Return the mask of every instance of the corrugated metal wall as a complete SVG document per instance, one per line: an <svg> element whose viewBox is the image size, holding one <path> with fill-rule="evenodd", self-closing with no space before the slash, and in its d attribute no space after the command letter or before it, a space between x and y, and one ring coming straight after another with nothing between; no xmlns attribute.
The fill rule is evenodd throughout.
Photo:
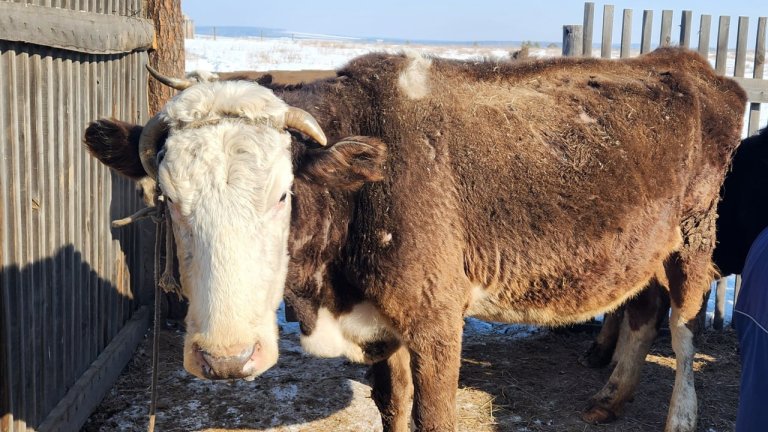
<svg viewBox="0 0 768 432"><path fill-rule="evenodd" d="M82 150L82 138L87 123L103 116L142 124L147 118L146 51L107 55L97 55L54 49L36 45L0 40L0 385L2 389L0 430L18 431L37 428L116 335L147 295L134 289L144 277L139 252L139 227L110 229L110 221L127 215L143 206L132 182L116 176ZM140 0L88 1L28 1L30 4L127 15L139 14Z"/></svg>

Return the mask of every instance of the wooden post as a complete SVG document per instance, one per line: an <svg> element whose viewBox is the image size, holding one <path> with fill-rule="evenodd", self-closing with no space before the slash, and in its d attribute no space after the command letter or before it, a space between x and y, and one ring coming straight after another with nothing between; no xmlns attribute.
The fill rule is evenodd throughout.
<svg viewBox="0 0 768 432"><path fill-rule="evenodd" d="M653 10L644 10L643 15L643 23L641 39L641 54L646 53L650 51L650 41L652 29L653 14Z"/></svg>
<svg viewBox="0 0 768 432"><path fill-rule="evenodd" d="M762 79L764 75L766 48L766 17L760 17L758 21L753 73L753 78L758 79ZM759 124L761 103L751 103L749 109L749 115L748 132L750 136L756 133L761 126L765 126Z"/></svg>
<svg viewBox="0 0 768 432"><path fill-rule="evenodd" d="M734 77L744 77L745 73L746 59L747 44L749 17L741 16L738 21L737 40L735 59Z"/></svg>
<svg viewBox="0 0 768 432"><path fill-rule="evenodd" d="M613 25L614 11L614 5L605 5L604 7L602 32L601 53L601 58L611 58Z"/></svg>
<svg viewBox="0 0 768 432"><path fill-rule="evenodd" d="M718 280L716 287L716 298L713 325L714 330L722 330L724 321L725 301L725 293L727 285L727 277L723 277Z"/></svg>
<svg viewBox="0 0 768 432"><path fill-rule="evenodd" d="M718 30L718 40L716 50L716 55L715 70L720 75L725 75L726 71L727 56L730 24L730 16L720 16Z"/></svg>
<svg viewBox="0 0 768 432"><path fill-rule="evenodd" d="M711 28L711 15L701 15L700 28L698 46L698 53L706 59L708 59L709 51L709 47Z"/></svg>
<svg viewBox="0 0 768 432"><path fill-rule="evenodd" d="M680 46L685 48L689 48L691 40L692 16L692 11L688 10L684 10L682 14L681 21L680 42Z"/></svg>
<svg viewBox="0 0 768 432"><path fill-rule="evenodd" d="M149 64L165 75L177 77L184 77L185 70L184 33L178 30L183 28L183 17L181 11L180 0L147 0L146 16L154 22L156 43L154 48L149 55ZM149 114L153 115L160 111L167 101L174 95L175 91L153 79L149 79Z"/></svg>
<svg viewBox="0 0 768 432"><path fill-rule="evenodd" d="M733 318L733 316L735 313L736 304L738 299L738 297L740 290L742 279L740 274L736 274L735 277L734 293L733 306L731 323L731 327L735 329L735 322Z"/></svg>
<svg viewBox="0 0 768 432"><path fill-rule="evenodd" d="M562 55L568 57L581 56L583 52L583 27L580 25L563 25L563 42Z"/></svg>
<svg viewBox="0 0 768 432"><path fill-rule="evenodd" d="M673 14L673 10L662 10L662 17L660 35L660 47L666 47L671 46L671 30Z"/></svg>
<svg viewBox="0 0 768 432"><path fill-rule="evenodd" d="M583 55L586 57L591 57L592 55L593 36L594 20L594 2L586 2L584 11L583 36Z"/></svg>
<svg viewBox="0 0 768 432"><path fill-rule="evenodd" d="M620 54L620 58L626 58L630 57L631 51L631 39L632 17L632 9L624 9L623 13L622 28L622 32Z"/></svg>

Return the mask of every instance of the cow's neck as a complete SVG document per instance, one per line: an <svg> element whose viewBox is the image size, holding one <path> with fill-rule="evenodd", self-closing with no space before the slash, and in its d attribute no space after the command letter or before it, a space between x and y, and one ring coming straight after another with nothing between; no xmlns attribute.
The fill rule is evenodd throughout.
<svg viewBox="0 0 768 432"><path fill-rule="evenodd" d="M294 184L294 191L291 230L289 238L289 250L291 254L291 262L286 286L285 299L294 307L302 323L315 323L317 309L324 307L335 313L347 310L362 299L362 294L359 289L348 282L343 273L343 256L348 235L348 228L352 218L356 197L354 193L330 190L322 186L310 184L305 180L297 178Z"/></svg>

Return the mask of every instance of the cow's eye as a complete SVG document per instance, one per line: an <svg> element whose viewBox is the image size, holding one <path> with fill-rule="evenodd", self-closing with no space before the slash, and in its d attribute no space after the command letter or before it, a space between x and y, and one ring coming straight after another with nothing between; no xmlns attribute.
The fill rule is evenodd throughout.
<svg viewBox="0 0 768 432"><path fill-rule="evenodd" d="M281 201L281 203L285 201L287 197L287 192L283 194L282 195L279 200L280 203Z"/></svg>

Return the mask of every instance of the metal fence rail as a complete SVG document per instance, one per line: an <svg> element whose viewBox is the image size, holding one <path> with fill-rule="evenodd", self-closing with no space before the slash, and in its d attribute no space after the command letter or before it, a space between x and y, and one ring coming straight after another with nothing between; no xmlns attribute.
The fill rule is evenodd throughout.
<svg viewBox="0 0 768 432"><path fill-rule="evenodd" d="M147 325L149 313L142 306L151 294L138 289L145 276L140 251L147 225L110 231L110 220L134 211L142 204L132 183L116 176L82 150L82 136L89 121L104 116L140 123L148 119L145 66L152 35L151 22L139 18L141 0L87 1L29 1L25 4L0 0L0 215L0 427L1 431L52 430L77 430L111 383L109 378L121 370ZM9 30L11 20L18 28ZM44 26L48 33L35 30ZM123 349L115 348L117 340Z"/></svg>

